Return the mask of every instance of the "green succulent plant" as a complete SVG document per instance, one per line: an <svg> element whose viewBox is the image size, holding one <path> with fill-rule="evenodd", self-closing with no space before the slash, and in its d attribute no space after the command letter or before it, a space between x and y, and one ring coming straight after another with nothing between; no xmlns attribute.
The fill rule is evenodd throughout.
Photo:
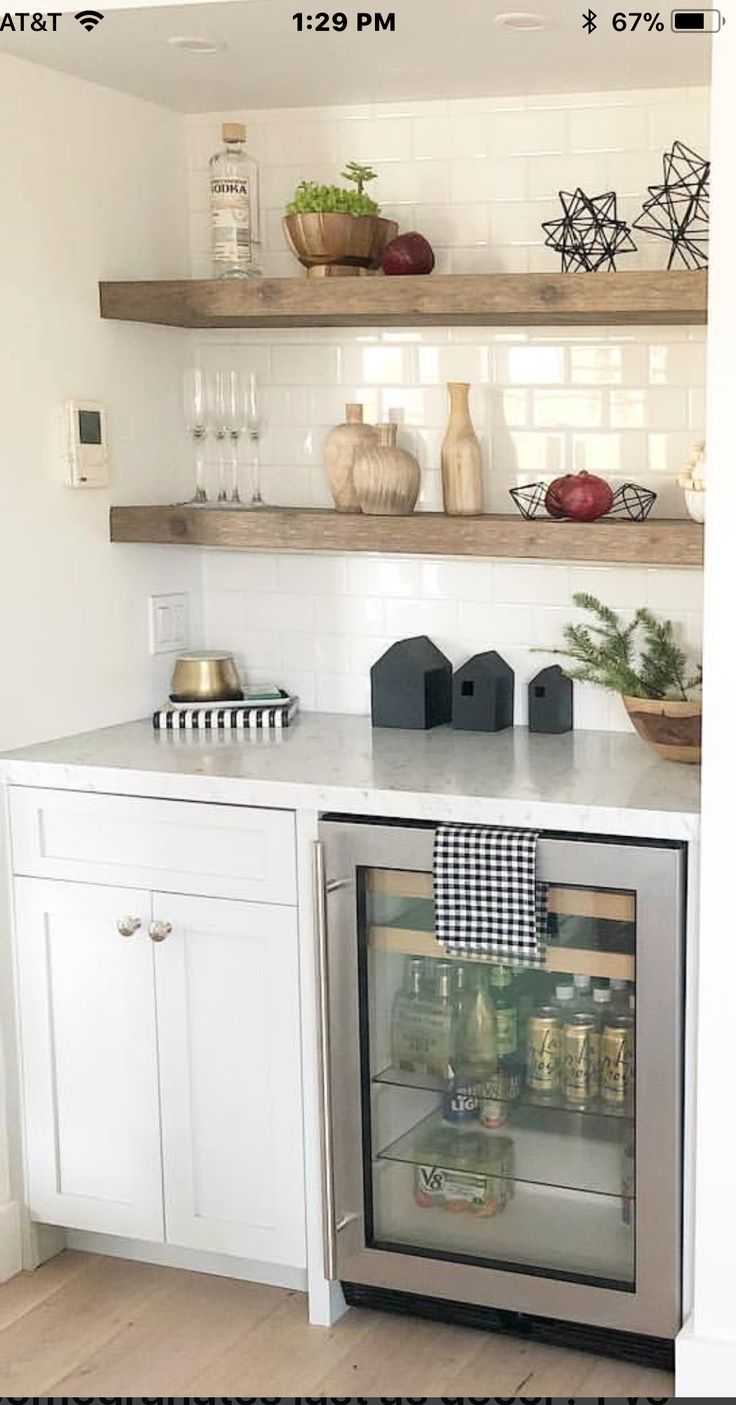
<svg viewBox="0 0 736 1405"><path fill-rule="evenodd" d="M570 623L564 626L562 634L568 647L542 651L569 658L576 665L562 670L572 679L591 682L612 691L640 698L688 700L690 693L701 685L702 673L700 666L689 676L686 655L675 641L673 623L668 620L660 620L646 608L639 608L630 623L624 624L616 612L589 593L578 593L573 596L574 604L592 614L595 623Z"/></svg>
<svg viewBox="0 0 736 1405"><path fill-rule="evenodd" d="M351 161L341 173L344 179L354 183L356 189L322 184L305 180L299 183L292 199L287 205L287 214L312 213L345 213L355 216L380 214L380 205L364 192L364 185L377 178L377 173L369 167Z"/></svg>

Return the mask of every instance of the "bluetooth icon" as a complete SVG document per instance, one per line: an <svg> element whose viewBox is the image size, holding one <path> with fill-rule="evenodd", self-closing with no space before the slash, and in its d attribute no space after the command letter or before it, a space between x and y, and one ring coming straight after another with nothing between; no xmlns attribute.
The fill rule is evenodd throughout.
<svg viewBox="0 0 736 1405"><path fill-rule="evenodd" d="M597 27L595 22L597 17L596 13L589 9L588 12L583 15L583 27L590 35Z"/></svg>

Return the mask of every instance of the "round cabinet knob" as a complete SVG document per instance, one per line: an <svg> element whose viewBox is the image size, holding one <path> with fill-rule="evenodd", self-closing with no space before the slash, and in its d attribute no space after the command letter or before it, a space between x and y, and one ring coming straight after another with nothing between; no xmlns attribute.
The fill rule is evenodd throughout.
<svg viewBox="0 0 736 1405"><path fill-rule="evenodd" d="M172 924L164 921L153 921L148 928L148 933L151 940L155 942L161 942L165 940L172 931Z"/></svg>
<svg viewBox="0 0 736 1405"><path fill-rule="evenodd" d="M131 936L141 928L141 919L131 916L124 916L119 919L117 923L117 929L120 935L127 938Z"/></svg>

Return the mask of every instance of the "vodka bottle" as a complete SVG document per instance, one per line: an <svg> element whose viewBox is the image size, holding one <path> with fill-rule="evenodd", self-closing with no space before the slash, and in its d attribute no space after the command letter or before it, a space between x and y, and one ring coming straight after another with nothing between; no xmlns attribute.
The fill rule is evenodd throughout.
<svg viewBox="0 0 736 1405"><path fill-rule="evenodd" d="M592 1012L596 1020L599 1032L609 1020L613 1012L612 993L610 987L597 986L593 988L592 999Z"/></svg>
<svg viewBox="0 0 736 1405"><path fill-rule="evenodd" d="M210 203L214 276L238 278L258 276L260 272L259 202L258 169L256 162L245 150L246 128L241 123L224 123L222 129L224 147L211 158L209 164Z"/></svg>

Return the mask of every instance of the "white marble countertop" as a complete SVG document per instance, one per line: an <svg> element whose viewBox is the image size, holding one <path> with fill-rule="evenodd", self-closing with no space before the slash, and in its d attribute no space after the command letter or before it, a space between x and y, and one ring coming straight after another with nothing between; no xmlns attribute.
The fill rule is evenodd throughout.
<svg viewBox="0 0 736 1405"><path fill-rule="evenodd" d="M663 761L636 736L620 733L574 731L560 736L532 734L522 727L495 734L456 732L446 726L426 732L372 728L368 717L306 713L281 735L171 735L155 733L147 719L36 745L0 756L0 775L7 783L104 792L414 819L442 819L657 838L696 839L699 827L699 768Z"/></svg>

